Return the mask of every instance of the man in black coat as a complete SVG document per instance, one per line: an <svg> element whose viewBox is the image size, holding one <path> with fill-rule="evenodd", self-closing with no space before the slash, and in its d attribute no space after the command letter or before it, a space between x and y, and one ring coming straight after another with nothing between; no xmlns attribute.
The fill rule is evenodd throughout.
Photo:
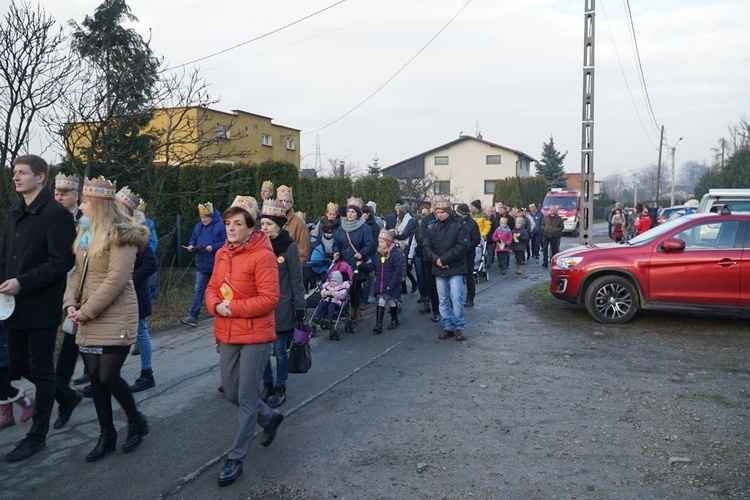
<svg viewBox="0 0 750 500"><path fill-rule="evenodd" d="M399 198L395 201L394 206L394 211L390 213L385 216L385 229L395 229L398 222L399 208L404 204L403 200Z"/></svg>
<svg viewBox="0 0 750 500"><path fill-rule="evenodd" d="M467 225L453 213L451 201L446 198L438 196L433 199L433 206L436 220L429 223L424 241L425 264L431 265L436 284L439 301L439 306L443 331L438 338L442 339L455 338L460 341L465 339L464 333L465 323L463 293L463 282L466 271L466 255L470 247Z"/></svg>
<svg viewBox="0 0 750 500"><path fill-rule="evenodd" d="M471 210L467 204L459 204L455 212L460 216L467 228L469 236L469 249L466 255L466 271L465 276L467 291L466 300L463 307L473 307L476 289L474 274L474 265L476 252L476 248L481 242L481 237L478 225L471 215Z"/></svg>
<svg viewBox="0 0 750 500"><path fill-rule="evenodd" d="M51 191L45 187L49 171L47 163L35 154L16 157L13 163L13 180L16 191L21 197L11 208L6 221L3 241L0 247L0 292L15 297L15 311L5 322L8 332L8 347L12 374L25 377L36 385L36 400L31 428L27 434L5 458L8 462L25 460L45 447L55 395L55 381L54 354L57 330L62 320L62 301L68 272L74 265L73 243L75 239L75 229L73 215L53 198Z"/></svg>

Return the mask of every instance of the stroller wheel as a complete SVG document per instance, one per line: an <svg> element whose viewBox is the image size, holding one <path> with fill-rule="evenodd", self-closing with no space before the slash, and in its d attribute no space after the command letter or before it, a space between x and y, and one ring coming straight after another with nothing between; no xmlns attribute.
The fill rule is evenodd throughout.
<svg viewBox="0 0 750 500"><path fill-rule="evenodd" d="M334 330L335 338L338 341L342 340L343 334L337 330Z"/></svg>
<svg viewBox="0 0 750 500"><path fill-rule="evenodd" d="M348 320L345 322L344 331L347 333L352 333L352 322Z"/></svg>
<svg viewBox="0 0 750 500"><path fill-rule="evenodd" d="M331 329L329 333L329 339L332 340L338 340L337 337L337 333L336 329Z"/></svg>

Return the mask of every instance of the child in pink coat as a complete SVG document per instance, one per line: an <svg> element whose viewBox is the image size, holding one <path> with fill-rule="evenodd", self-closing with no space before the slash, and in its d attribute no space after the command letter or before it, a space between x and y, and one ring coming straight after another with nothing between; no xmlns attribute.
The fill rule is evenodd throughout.
<svg viewBox="0 0 750 500"><path fill-rule="evenodd" d="M495 231L492 236L492 240L495 244L495 251L498 258L499 266L502 274L505 274L509 266L509 258L511 249L511 245L513 242L513 232L508 226L508 219L503 216L500 220L500 226Z"/></svg>
<svg viewBox="0 0 750 500"><path fill-rule="evenodd" d="M337 271L333 271L329 280L324 283L321 288L321 299L313 319L313 324L319 324L324 329L330 329L332 321L342 306L343 302L347 297L350 285L349 281L344 281L341 272Z"/></svg>

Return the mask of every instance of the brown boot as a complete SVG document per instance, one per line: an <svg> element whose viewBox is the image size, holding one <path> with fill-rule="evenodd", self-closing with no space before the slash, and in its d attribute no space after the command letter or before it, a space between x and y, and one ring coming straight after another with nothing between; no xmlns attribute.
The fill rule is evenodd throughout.
<svg viewBox="0 0 750 500"><path fill-rule="evenodd" d="M522 274L522 267L521 265L517 265L516 272L516 274Z"/></svg>
<svg viewBox="0 0 750 500"><path fill-rule="evenodd" d="M360 308L358 307L353 309L353 314L352 321L356 323L360 321L362 316L362 312Z"/></svg>

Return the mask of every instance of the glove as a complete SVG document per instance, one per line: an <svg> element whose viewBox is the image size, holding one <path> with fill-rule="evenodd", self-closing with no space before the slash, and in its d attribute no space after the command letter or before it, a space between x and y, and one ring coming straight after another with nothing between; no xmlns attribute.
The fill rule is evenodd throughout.
<svg viewBox="0 0 750 500"><path fill-rule="evenodd" d="M304 310L296 310L295 313L295 317L298 322L302 322L305 318L306 314L306 311Z"/></svg>

